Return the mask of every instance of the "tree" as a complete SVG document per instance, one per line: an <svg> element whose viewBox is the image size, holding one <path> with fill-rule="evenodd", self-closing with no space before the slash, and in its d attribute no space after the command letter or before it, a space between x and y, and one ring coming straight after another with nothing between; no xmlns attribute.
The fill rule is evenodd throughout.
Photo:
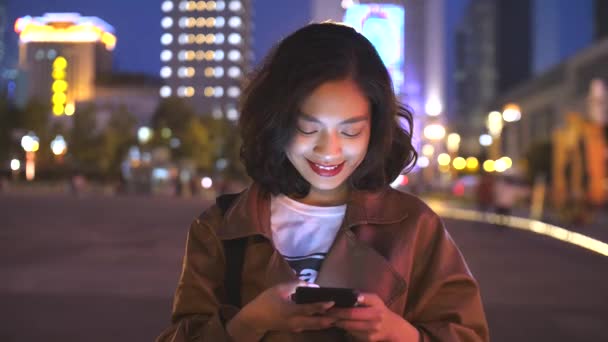
<svg viewBox="0 0 608 342"><path fill-rule="evenodd" d="M90 174L99 174L99 170L97 169L100 152L100 137L97 131L97 125L94 105L88 105L78 110L73 117L73 123L68 146L69 152L73 158L74 166L78 171L84 172Z"/></svg>
<svg viewBox="0 0 608 342"><path fill-rule="evenodd" d="M136 144L135 132L136 124L136 119L123 105L117 111L113 112L107 125L103 130L99 139L100 143L100 147L98 163L99 171L106 176L113 178L119 177L120 173L120 167L121 163L131 146Z"/></svg>

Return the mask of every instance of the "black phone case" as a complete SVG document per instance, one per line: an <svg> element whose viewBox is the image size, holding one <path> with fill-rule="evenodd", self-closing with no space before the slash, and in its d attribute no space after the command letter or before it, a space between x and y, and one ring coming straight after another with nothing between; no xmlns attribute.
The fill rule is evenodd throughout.
<svg viewBox="0 0 608 342"><path fill-rule="evenodd" d="M355 306L359 295L359 291L348 288L337 288L323 287L319 288L311 287L297 287L295 293L291 295L293 301L298 304L304 304L320 302L326 302L333 301L336 307L346 308Z"/></svg>

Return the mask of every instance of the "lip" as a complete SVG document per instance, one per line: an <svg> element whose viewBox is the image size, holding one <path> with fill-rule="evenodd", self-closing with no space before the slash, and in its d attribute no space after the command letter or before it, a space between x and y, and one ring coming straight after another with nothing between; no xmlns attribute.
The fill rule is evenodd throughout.
<svg viewBox="0 0 608 342"><path fill-rule="evenodd" d="M320 167L319 166L319 165L323 166L325 165L315 163L307 159L307 161L311 169L317 174L323 177L332 177L338 175L342 170L344 166L345 162L340 163L334 168L332 169L324 169Z"/></svg>

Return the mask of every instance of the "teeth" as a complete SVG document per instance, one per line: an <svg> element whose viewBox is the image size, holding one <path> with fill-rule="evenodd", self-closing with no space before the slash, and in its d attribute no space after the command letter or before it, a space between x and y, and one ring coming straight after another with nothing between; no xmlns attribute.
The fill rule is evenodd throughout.
<svg viewBox="0 0 608 342"><path fill-rule="evenodd" d="M338 166L339 165L329 167L327 166L323 166L318 164L314 164L319 168L325 170L333 170L337 168Z"/></svg>

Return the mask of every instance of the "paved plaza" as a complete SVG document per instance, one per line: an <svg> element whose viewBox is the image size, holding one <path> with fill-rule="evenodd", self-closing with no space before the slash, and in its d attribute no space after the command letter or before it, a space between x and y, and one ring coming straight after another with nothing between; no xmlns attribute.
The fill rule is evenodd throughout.
<svg viewBox="0 0 608 342"><path fill-rule="evenodd" d="M178 276L186 233L191 221L208 204L200 201L170 198L82 196L39 194L0 194L0 341L151 341L168 324L172 297ZM527 232L476 223L446 220L447 228L461 248L481 286L493 341L608 341L608 258L571 245Z"/></svg>

